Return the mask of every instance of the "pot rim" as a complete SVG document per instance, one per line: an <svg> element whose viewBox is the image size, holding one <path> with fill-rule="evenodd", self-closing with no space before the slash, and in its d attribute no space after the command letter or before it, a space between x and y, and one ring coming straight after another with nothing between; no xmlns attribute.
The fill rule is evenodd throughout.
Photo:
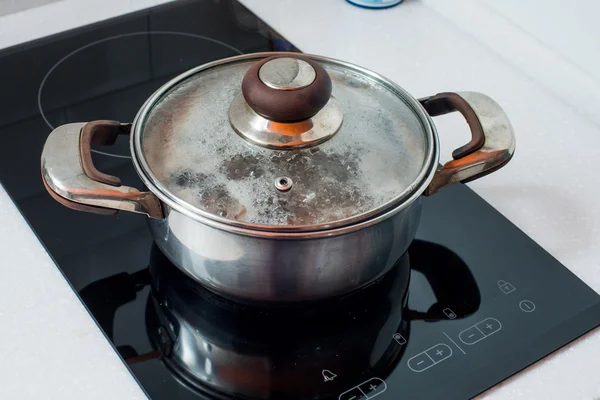
<svg viewBox="0 0 600 400"><path fill-rule="evenodd" d="M324 224L287 226L260 225L231 220L211 214L192 205L175 196L156 179L142 154L141 135L146 119L156 103L169 91L179 83L200 72L226 64L240 62L272 56L274 52L253 53L217 60L191 69L170 80L153 93L144 103L133 120L130 141L130 150L134 166L145 186L169 207L194 220L221 230L248 236L285 239L298 238L310 238L339 235L362 229L375 224L396 214L410 205L423 193L433 178L436 171L439 158L439 139L433 122L418 100L392 81L377 73L350 63L322 56L305 54L308 58L331 64L335 64L358 72L374 79L398 96L408 105L417 116L423 126L428 142L424 166L413 183L392 199L376 208L352 217ZM283 55L295 53L279 52Z"/></svg>

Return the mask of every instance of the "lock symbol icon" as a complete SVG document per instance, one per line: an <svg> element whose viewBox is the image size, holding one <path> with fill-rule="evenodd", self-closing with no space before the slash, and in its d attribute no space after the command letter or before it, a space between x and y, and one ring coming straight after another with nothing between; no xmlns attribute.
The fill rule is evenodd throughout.
<svg viewBox="0 0 600 400"><path fill-rule="evenodd" d="M500 290L505 294L509 294L516 290L516 289L512 284L508 282L503 280L499 280L497 283Z"/></svg>

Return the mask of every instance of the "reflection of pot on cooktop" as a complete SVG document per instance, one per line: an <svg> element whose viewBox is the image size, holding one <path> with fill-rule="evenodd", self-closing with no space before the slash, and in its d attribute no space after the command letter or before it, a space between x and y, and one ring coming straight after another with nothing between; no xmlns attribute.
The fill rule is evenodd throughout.
<svg viewBox="0 0 600 400"><path fill-rule="evenodd" d="M403 320L403 309L406 303L409 280L408 256L398 263L403 264L369 287L342 298L315 303L302 303L277 306L234 302L212 293L186 276L170 263L155 246L151 257L152 295L149 301L146 318L149 333L155 345L169 355L163 358L166 365L183 381L193 387L244 398L318 399L332 397L357 380L365 380L374 373L385 377L400 359L404 348L394 342L392 337L397 331L407 336L407 322Z"/></svg>
<svg viewBox="0 0 600 400"><path fill-rule="evenodd" d="M368 287L341 298L321 302L279 306L237 303L220 297L194 282L173 266L157 248L153 247L150 269L153 285L151 298L148 303L146 319L149 334L156 347L162 351L164 363L186 384L198 389L245 398L318 399L332 397L357 383L373 377L386 377L400 360L406 347L398 344L393 337L397 332L410 341L410 319L422 319L433 321L447 318L438 304L452 304L459 318L470 315L479 307L479 292L471 273L460 258L443 246L416 240L409 254L405 255L391 272ZM408 290L411 267L425 276L438 300L427 311L416 311L407 309Z"/></svg>
<svg viewBox="0 0 600 400"><path fill-rule="evenodd" d="M120 346L119 350L129 364L133 364L159 357L181 383L194 390L228 397L258 399L326 399L374 376L385 379L401 360L406 347L393 340L394 333L411 342L410 320L438 321L446 318L442 308L450 306L459 319L470 315L479 309L480 295L476 283L466 264L451 250L433 243L415 240L407 253L390 272L369 286L340 298L323 301L280 305L234 302L213 293L189 278L172 264L155 245L152 249L149 268L130 274L122 273L94 282L81 290L80 294L107 334L112 337L115 314L118 308L136 298L136 293L150 284L152 290L146 305L146 329L157 351L140 355L130 346ZM415 280L426 281L434 295L414 310L408 308L409 280L411 287L411 297L422 298Z"/></svg>

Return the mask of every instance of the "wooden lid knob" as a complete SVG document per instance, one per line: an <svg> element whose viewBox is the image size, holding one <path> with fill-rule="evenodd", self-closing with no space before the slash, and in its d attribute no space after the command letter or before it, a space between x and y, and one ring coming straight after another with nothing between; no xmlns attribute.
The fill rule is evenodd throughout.
<svg viewBox="0 0 600 400"><path fill-rule="evenodd" d="M303 56L286 54L285 56L275 56L263 59L249 68L242 81L242 94L247 104L258 114L272 121L290 123L309 119L319 112L327 103L331 97L332 85L330 77L321 65Z"/></svg>

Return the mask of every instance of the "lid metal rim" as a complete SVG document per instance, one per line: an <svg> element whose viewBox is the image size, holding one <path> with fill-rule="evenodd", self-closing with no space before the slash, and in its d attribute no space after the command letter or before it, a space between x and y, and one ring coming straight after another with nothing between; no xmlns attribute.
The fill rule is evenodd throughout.
<svg viewBox="0 0 600 400"><path fill-rule="evenodd" d="M304 54L312 59L354 70L378 81L404 100L421 120L428 140L425 165L413 183L392 199L376 208L351 217L323 224L287 226L262 225L235 221L214 215L198 208L175 196L156 179L142 154L141 135L144 123L151 109L165 94L179 83L200 72L226 64L273 56L273 52L264 52L236 56L215 61L190 69L167 82L149 97L138 112L133 122L130 146L133 163L145 185L162 201L175 210L193 219L221 230L252 236L286 238L302 238L337 235L346 233L372 225L399 212L420 196L433 178L439 157L439 142L433 123L418 101L398 85L377 73L349 63L326 57Z"/></svg>

